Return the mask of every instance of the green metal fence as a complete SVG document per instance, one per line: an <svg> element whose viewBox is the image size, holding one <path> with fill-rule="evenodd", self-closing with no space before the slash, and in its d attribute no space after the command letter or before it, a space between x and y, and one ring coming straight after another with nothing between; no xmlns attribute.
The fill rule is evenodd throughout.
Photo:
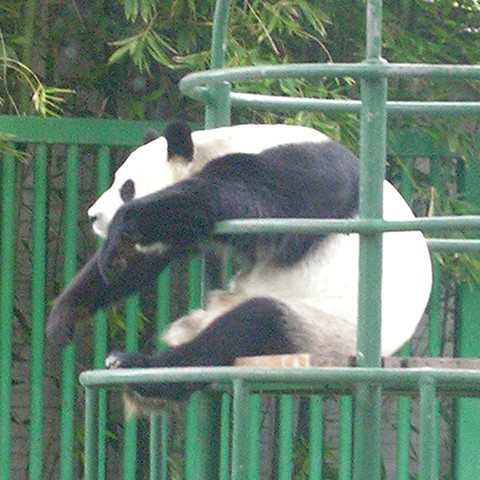
<svg viewBox="0 0 480 480"><path fill-rule="evenodd" d="M296 65L223 69L229 2L218 0L212 43L212 71L190 75L180 84L183 92L206 103L206 127L229 124L231 107L288 110L352 111L361 114L361 217L359 221L271 222L227 222L217 227L217 232L274 231L297 227L306 231L359 231L362 235L359 347L366 354L359 368L316 369L283 371L237 368L121 372L89 371L80 376L85 389L85 429L83 422L83 393L77 383L77 373L91 366L101 370L107 350L114 342L135 351L144 337L138 330L138 298L128 301L120 315L108 314L118 329L107 326L107 313L97 314L92 337L89 330L59 357L43 341L44 317L51 300L94 247L84 213L95 197L108 186L113 165L125 148L139 144L147 124L128 122L0 117L0 131L15 134L15 141L31 160L26 165L8 154L2 161L0 268L0 479L82 478L221 479L289 478L374 480L382 478L382 467L392 479L472 479L480 476L480 422L479 407L480 373L468 370L402 370L380 367L378 335L381 231L419 228L434 237L440 232L474 232L473 241L431 239L431 250L479 252L480 217L420 218L411 222L382 222L381 217L381 186L385 173L386 115L421 113L454 115L479 114L480 103L441 103L391 102L386 99L389 77L480 78L479 66L419 65L386 64L381 58L381 1L367 2L367 59L360 64ZM180 413L168 410L146 422L122 421L118 391L109 396L108 389L133 381L193 381L199 378L213 382L212 391L197 393ZM359 78L362 90L361 101L274 98L232 92L232 83L253 78L345 76ZM461 283L455 301L455 355L480 357L476 333L479 287ZM430 159L432 184L441 191L440 164L449 156L446 148L421 135L399 135L387 150L402 157L407 168L418 156ZM437 262L435 284L429 309L428 356L441 355L443 323L441 269ZM159 278L159 299L153 322L161 328L170 318L169 271ZM470 201L480 206L480 167L472 160L465 171L461 187ZM202 300L201 260L193 259L188 268L188 304L193 308ZM394 400L394 456L386 457L382 427L388 420L381 403L388 397ZM406 175L402 187L407 198L411 186ZM455 411L445 427L443 411ZM325 417L332 409L336 413L333 423ZM445 455L442 438L452 442ZM273 426L260 428L270 418ZM306 417L306 428L296 424ZM274 406L262 411L269 400Z"/></svg>

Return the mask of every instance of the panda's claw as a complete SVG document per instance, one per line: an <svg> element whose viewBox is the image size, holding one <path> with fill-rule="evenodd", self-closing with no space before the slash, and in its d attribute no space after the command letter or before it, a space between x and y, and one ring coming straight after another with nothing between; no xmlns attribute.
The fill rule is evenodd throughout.
<svg viewBox="0 0 480 480"><path fill-rule="evenodd" d="M105 367L108 369L116 369L121 368L124 366L122 365L124 358L123 359L124 354L121 352L112 352L106 357L105 362Z"/></svg>

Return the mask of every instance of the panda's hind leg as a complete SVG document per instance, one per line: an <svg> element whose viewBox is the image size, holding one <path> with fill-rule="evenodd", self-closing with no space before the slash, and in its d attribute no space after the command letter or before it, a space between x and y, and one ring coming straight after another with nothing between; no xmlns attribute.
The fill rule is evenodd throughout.
<svg viewBox="0 0 480 480"><path fill-rule="evenodd" d="M106 368L141 368L203 366L225 366L232 365L237 357L294 353L295 349L290 333L292 321L291 312L286 305L272 298L260 297L249 300L220 316L191 341L158 355L145 355L136 353L112 352L106 360ZM163 384L153 384L133 385L133 389L143 396L160 397L174 400L182 398L185 394L197 389L200 385Z"/></svg>

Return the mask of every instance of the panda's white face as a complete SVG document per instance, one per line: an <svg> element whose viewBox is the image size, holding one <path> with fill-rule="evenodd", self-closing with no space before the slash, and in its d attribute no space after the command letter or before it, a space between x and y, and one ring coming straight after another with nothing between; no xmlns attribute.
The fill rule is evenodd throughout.
<svg viewBox="0 0 480 480"><path fill-rule="evenodd" d="M116 172L112 186L101 195L88 211L94 233L102 237L106 237L108 226L116 212L125 202L144 196L164 188L189 175L188 164L183 162L167 161L167 147L165 138L161 137L136 149L126 160Z"/></svg>
<svg viewBox="0 0 480 480"><path fill-rule="evenodd" d="M311 128L287 125L240 125L231 127L224 127L193 132L192 137L194 145L194 157L192 162L186 162L177 157L167 159L167 141L163 136L136 149L116 172L113 183L88 210L94 233L102 237L106 237L108 226L117 210L127 201L147 195L167 187L197 171L213 159L229 153L257 153L271 147L289 143L310 142L323 142L329 140L327 136Z"/></svg>

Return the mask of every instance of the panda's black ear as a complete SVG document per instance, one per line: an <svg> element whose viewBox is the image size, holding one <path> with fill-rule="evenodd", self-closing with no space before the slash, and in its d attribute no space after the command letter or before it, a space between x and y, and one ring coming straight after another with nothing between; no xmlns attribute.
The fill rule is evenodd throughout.
<svg viewBox="0 0 480 480"><path fill-rule="evenodd" d="M145 133L144 137L143 142L144 145L151 142L151 141L155 140L160 137L160 135L155 129L151 128L149 128Z"/></svg>
<svg viewBox="0 0 480 480"><path fill-rule="evenodd" d="M180 158L188 162L193 160L194 148L192 137L192 133L189 125L183 122L175 122L166 126L163 134L167 142L167 156L169 160L175 157Z"/></svg>

